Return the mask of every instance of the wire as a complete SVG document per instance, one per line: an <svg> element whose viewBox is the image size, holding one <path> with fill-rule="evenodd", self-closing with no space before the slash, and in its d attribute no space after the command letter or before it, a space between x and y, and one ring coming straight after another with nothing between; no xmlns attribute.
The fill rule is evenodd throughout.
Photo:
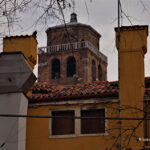
<svg viewBox="0 0 150 150"><path fill-rule="evenodd" d="M11 117L26 118L44 118L42 119L47 118L56 118L60 119L58 118L71 119L99 119L114 120L150 120L150 118L143 118L145 117L137 118L121 117L122 118L116 117L85 117L71 116L46 116L32 115L19 115L5 114L0 114L0 117Z"/></svg>

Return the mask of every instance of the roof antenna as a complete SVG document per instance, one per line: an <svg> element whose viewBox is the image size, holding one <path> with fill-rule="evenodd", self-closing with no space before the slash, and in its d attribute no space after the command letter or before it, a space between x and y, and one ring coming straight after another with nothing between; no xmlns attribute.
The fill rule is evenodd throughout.
<svg viewBox="0 0 150 150"><path fill-rule="evenodd" d="M73 7L73 13L75 13L75 4L74 0L72 1Z"/></svg>
<svg viewBox="0 0 150 150"><path fill-rule="evenodd" d="M73 23L77 22L77 14L75 12L75 2L76 1L72 0L72 3L73 7L72 5L73 11L73 13L71 15L70 22L75 22Z"/></svg>

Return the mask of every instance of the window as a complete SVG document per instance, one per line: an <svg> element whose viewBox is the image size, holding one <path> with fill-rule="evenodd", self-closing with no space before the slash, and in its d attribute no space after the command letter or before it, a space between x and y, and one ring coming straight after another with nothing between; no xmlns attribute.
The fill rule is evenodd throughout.
<svg viewBox="0 0 150 150"><path fill-rule="evenodd" d="M95 81L96 79L96 65L94 60L92 60L92 81Z"/></svg>
<svg viewBox="0 0 150 150"><path fill-rule="evenodd" d="M69 57L67 60L67 77L73 77L74 74L76 74L76 61L74 57Z"/></svg>
<svg viewBox="0 0 150 150"><path fill-rule="evenodd" d="M84 134L88 134L101 133L105 133L105 120L103 119L92 119L88 118L90 119L82 119L81 122L81 133ZM105 117L105 109L95 109L91 110L82 110L81 113L81 117Z"/></svg>
<svg viewBox="0 0 150 150"><path fill-rule="evenodd" d="M52 79L56 79L60 78L60 61L57 59L53 59L52 62Z"/></svg>
<svg viewBox="0 0 150 150"><path fill-rule="evenodd" d="M98 79L101 80L102 80L102 69L100 64L98 67Z"/></svg>
<svg viewBox="0 0 150 150"><path fill-rule="evenodd" d="M83 38L81 41L81 48L85 48L85 40Z"/></svg>
<svg viewBox="0 0 150 150"><path fill-rule="evenodd" d="M70 111L70 110L68 111L54 111L52 112L52 116L56 117L57 118L55 118L52 118L52 135L63 135L74 134L74 118L66 118L64 117L74 117L74 111ZM58 118L57 117L58 116L63 116L64 118Z"/></svg>
<svg viewBox="0 0 150 150"><path fill-rule="evenodd" d="M80 136L93 135L97 135L106 134L106 128L105 130L106 124L106 123L105 119L101 119L95 118L96 119L86 118L76 119L72 117L78 116L76 117L100 117L104 118L105 116L105 109L84 109L76 108L78 109L70 110L53 110L52 109L51 114L54 118L50 119L50 136L55 138L58 137L71 137ZM64 116L61 118L56 118L59 116ZM66 118L69 117L71 118Z"/></svg>

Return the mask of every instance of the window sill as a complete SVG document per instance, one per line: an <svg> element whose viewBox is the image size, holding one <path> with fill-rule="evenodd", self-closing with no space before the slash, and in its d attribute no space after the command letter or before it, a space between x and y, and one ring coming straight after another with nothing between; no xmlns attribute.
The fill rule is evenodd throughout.
<svg viewBox="0 0 150 150"><path fill-rule="evenodd" d="M96 133L92 134L81 134L77 136L108 136L108 133Z"/></svg>
<svg viewBox="0 0 150 150"><path fill-rule="evenodd" d="M82 137L86 136L84 137L89 136L106 136L110 135L106 132L107 133L102 133L88 134L81 134L75 135L77 134L63 135L50 135L49 138L71 138L78 137Z"/></svg>
<svg viewBox="0 0 150 150"><path fill-rule="evenodd" d="M71 135L50 135L49 138L68 138L77 137L77 135L73 134L69 134Z"/></svg>

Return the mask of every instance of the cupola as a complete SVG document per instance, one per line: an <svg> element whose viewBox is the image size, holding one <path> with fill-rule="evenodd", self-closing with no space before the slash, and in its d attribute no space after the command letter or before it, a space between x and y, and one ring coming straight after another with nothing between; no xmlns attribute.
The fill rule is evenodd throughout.
<svg viewBox="0 0 150 150"><path fill-rule="evenodd" d="M70 22L77 22L77 14L76 13L72 13L71 15Z"/></svg>

